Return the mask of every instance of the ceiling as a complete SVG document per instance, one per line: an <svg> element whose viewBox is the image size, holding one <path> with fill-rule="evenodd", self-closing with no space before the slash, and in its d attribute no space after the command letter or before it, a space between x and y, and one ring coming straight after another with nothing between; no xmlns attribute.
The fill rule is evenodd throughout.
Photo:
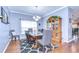
<svg viewBox="0 0 79 59"><path fill-rule="evenodd" d="M75 20L79 19L79 6L70 6L70 7L72 10L72 16L73 20Z"/></svg>
<svg viewBox="0 0 79 59"><path fill-rule="evenodd" d="M11 12L23 14L31 16L37 16L35 15L40 16L41 16L41 17L57 9L63 6L8 6L8 7L10 11Z"/></svg>
<svg viewBox="0 0 79 59"><path fill-rule="evenodd" d="M8 6L8 7L10 11L10 12L14 13L18 13L26 15L33 17L34 16L41 16L42 17L47 14L53 12L51 11L55 11L55 10L60 8L64 6ZM79 19L79 6L69 6L70 9L71 7L73 19Z"/></svg>

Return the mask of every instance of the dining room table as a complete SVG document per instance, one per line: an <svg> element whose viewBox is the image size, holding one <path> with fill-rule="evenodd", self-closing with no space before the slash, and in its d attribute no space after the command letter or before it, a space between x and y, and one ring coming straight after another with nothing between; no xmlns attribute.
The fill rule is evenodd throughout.
<svg viewBox="0 0 79 59"><path fill-rule="evenodd" d="M43 34L40 32L34 33L30 32L29 34L32 39L35 40L42 39Z"/></svg>
<svg viewBox="0 0 79 59"><path fill-rule="evenodd" d="M37 48L38 46L38 40L41 40L43 35L43 33L39 32L33 33L31 32L29 33L30 37L31 40L35 40L36 44L33 45L33 48Z"/></svg>

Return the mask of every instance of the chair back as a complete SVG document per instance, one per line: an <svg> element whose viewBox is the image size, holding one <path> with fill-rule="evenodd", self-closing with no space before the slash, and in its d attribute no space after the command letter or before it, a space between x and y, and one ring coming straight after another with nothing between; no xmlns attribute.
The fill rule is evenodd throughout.
<svg viewBox="0 0 79 59"><path fill-rule="evenodd" d="M43 40L42 38L44 45L48 45L51 44L52 34L50 30L44 30L43 33Z"/></svg>
<svg viewBox="0 0 79 59"><path fill-rule="evenodd" d="M29 31L25 31L25 36L26 34L27 39L29 39Z"/></svg>
<svg viewBox="0 0 79 59"><path fill-rule="evenodd" d="M29 32L33 32L32 28L29 28L28 30Z"/></svg>

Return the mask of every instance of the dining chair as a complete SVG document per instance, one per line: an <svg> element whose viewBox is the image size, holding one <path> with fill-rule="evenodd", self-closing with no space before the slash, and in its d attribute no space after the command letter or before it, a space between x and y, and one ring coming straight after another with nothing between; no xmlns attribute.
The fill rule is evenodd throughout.
<svg viewBox="0 0 79 59"><path fill-rule="evenodd" d="M11 33L15 31L14 30L10 30L9 33L9 38L12 39L13 39L13 34Z"/></svg>
<svg viewBox="0 0 79 59"><path fill-rule="evenodd" d="M28 43L29 41L29 31L25 31L26 39Z"/></svg>
<svg viewBox="0 0 79 59"><path fill-rule="evenodd" d="M27 43L31 44L35 43L35 42L29 32L30 31L25 31L25 34L27 38L26 37Z"/></svg>
<svg viewBox="0 0 79 59"><path fill-rule="evenodd" d="M50 30L44 30L43 33L42 39L37 40L41 43L41 44L46 45L50 44L51 42L52 35Z"/></svg>
<svg viewBox="0 0 79 59"><path fill-rule="evenodd" d="M29 28L28 30L29 32L33 32L32 28Z"/></svg>
<svg viewBox="0 0 79 59"><path fill-rule="evenodd" d="M45 49L44 53L45 52L46 52L50 49L52 48L51 43L52 34L50 30L44 30L43 33L43 35L42 39L39 39L38 42L39 43L41 44L43 49ZM49 47L47 50L46 46L50 46Z"/></svg>
<svg viewBox="0 0 79 59"><path fill-rule="evenodd" d="M58 44L57 42L54 46L52 43L52 34L51 30L48 30L44 31L43 41L44 43L43 42L44 46L48 46L48 47L53 49L54 51L56 47L57 48L58 48Z"/></svg>
<svg viewBox="0 0 79 59"><path fill-rule="evenodd" d="M20 39L20 35L15 32L12 32L12 40L14 38L16 42L17 38L18 38L19 41Z"/></svg>

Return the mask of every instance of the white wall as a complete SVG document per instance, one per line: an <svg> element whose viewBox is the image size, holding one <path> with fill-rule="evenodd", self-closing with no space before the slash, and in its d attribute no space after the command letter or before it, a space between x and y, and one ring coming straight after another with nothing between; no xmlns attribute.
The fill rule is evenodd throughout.
<svg viewBox="0 0 79 59"><path fill-rule="evenodd" d="M1 22L1 18L0 20L0 53L4 51L5 47L6 47L8 42L9 42L9 31L10 27L9 29L9 24L5 24ZM8 19L9 19L9 15L10 15L7 7L4 7L4 9L8 15ZM1 5L0 7L0 14L1 12Z"/></svg>
<svg viewBox="0 0 79 59"><path fill-rule="evenodd" d="M68 29L68 33L69 39L67 40L73 40L72 35L72 22L71 24L72 20L72 9L70 8L68 8L68 14L69 18Z"/></svg>
<svg viewBox="0 0 79 59"><path fill-rule="evenodd" d="M49 17L52 16L61 16L62 20L62 37L63 41L62 39L63 42L66 41L64 42L68 41L69 37L71 37L71 34L69 34L69 31L72 31L68 28L70 27L69 22L69 16L68 11L68 7L66 7L56 12L49 15L47 15L44 17L45 18L39 21L41 24L42 22L41 27L44 27L42 28L46 29L46 23ZM39 25L38 28L40 28ZM49 13L49 12L48 11L48 13ZM42 21L43 20L43 23Z"/></svg>
<svg viewBox="0 0 79 59"><path fill-rule="evenodd" d="M20 28L21 30L20 25L20 16L16 15L18 14L12 14L11 12L10 19L10 30L16 30L14 31L18 34L20 34Z"/></svg>
<svg viewBox="0 0 79 59"><path fill-rule="evenodd" d="M10 18L10 30L14 29L17 34L20 34L21 32L21 19L24 20L30 20L28 21L32 20L32 17L26 15L14 13L11 13Z"/></svg>
<svg viewBox="0 0 79 59"><path fill-rule="evenodd" d="M7 44L9 42L10 39L9 39L9 30L14 29L16 31L16 33L20 34L21 31L21 27L20 24L22 23L20 22L20 18L24 20L32 20L32 17L29 17L30 16L22 15L22 14L11 13L10 15L9 11L7 7L4 7L5 11L7 12L9 19L10 24L3 24L3 23L1 23L1 21L0 21L0 52L3 52L4 49L4 50ZM54 16L55 14L56 16L61 16L62 17L62 39L63 39L63 41L68 41L69 38L71 38L71 34L69 34L69 33L72 33L70 32L71 30L69 29L71 27L69 23L69 14L68 11L69 11L68 8L65 8L59 11L51 14L52 14L48 15L45 17L43 19L39 20L39 22L38 23L40 23L40 26L38 26L38 28L43 28L46 29L46 22L48 20L49 16ZM1 12L1 9L0 9L0 12ZM69 32L69 33L68 33Z"/></svg>
<svg viewBox="0 0 79 59"><path fill-rule="evenodd" d="M39 29L43 29L44 28L43 24L44 25L43 23L44 21L45 20L41 19L37 22L37 28ZM39 26L39 24L40 24L40 25Z"/></svg>
<svg viewBox="0 0 79 59"><path fill-rule="evenodd" d="M5 7L4 8L4 9L7 13L8 14L9 24L5 24L0 21L0 52L4 52L6 49L8 45L8 43L10 43L9 35L9 31L13 29L14 29L17 34L20 34L21 32L21 21L20 23L21 20L19 19L26 20L33 20L32 17L26 15L14 13L10 13L7 6ZM1 12L1 6L0 8L0 12ZM1 14L2 13L0 13L0 14Z"/></svg>

